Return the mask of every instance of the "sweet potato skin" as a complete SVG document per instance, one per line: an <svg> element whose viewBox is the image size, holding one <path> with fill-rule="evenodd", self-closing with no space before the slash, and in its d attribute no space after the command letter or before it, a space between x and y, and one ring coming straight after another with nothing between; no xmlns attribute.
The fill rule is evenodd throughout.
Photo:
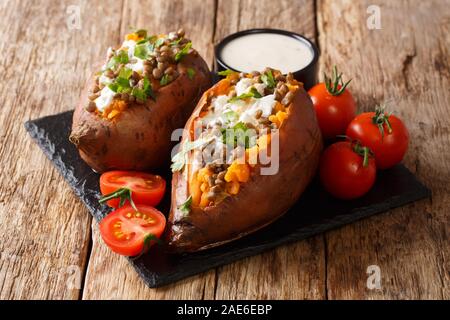
<svg viewBox="0 0 450 320"><path fill-rule="evenodd" d="M204 209L197 207L192 207L190 212L187 216L180 211L179 207L189 196L186 170L174 173L172 181L172 201L169 219L169 225L166 235L169 246L173 251L184 252L191 252L210 248L239 238L257 230L269 224L284 214L298 199L315 174L317 168L322 147L322 139L311 100L302 87L297 92L289 109L289 116L283 123L278 132L280 149L279 172L275 175L252 175L249 181L241 185L241 189L237 195L228 197L216 205ZM208 98L220 83L205 93L187 123L185 128L190 128L194 119L198 117Z"/></svg>
<svg viewBox="0 0 450 320"><path fill-rule="evenodd" d="M169 165L172 146L171 135L174 129L182 128L202 94L211 85L211 76L207 65L200 55L191 53L183 58L177 66L179 77L156 93L156 101L149 99L146 103L141 105L134 103L112 120L104 119L94 113L86 111L84 107L88 104L88 91L93 86L94 76L88 82L79 103L74 112L72 128L70 139L78 149L81 157L91 168L99 173L113 169L130 170L142 170L163 168ZM189 78L187 71L191 67L195 72L193 79Z"/></svg>

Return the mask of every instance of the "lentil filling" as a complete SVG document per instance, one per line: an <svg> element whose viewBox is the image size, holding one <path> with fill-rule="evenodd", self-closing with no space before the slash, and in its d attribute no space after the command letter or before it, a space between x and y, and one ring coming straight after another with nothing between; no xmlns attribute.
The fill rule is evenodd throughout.
<svg viewBox="0 0 450 320"><path fill-rule="evenodd" d="M247 74L228 71L221 74L227 76L210 91L205 105L194 123L199 123L200 133L195 135L191 128L191 141L186 142L179 153L173 158L172 171L188 170L189 190L190 197L189 202L193 206L206 207L215 205L227 197L238 194L243 184L249 181L252 175L258 173L254 170L257 164L255 160L260 152L269 148L273 130L278 130L289 116L289 109L297 91L301 84L294 79L292 74L284 75L278 70L267 68L262 72L254 72ZM192 163L186 164L187 152L193 152Z"/></svg>
<svg viewBox="0 0 450 320"><path fill-rule="evenodd" d="M182 28L176 32L171 32L167 35L148 35L146 30L142 29L126 35L124 43L118 49L108 48L107 61L96 75L94 84L88 97L89 101L86 107L87 111L94 112L100 116L109 119L113 119L129 106L135 104L143 104L149 99L155 99L158 89L169 84L180 76L176 66L187 54L198 54L192 47L191 41L185 37L185 33ZM188 69L188 75L191 80L195 74L194 69Z"/></svg>

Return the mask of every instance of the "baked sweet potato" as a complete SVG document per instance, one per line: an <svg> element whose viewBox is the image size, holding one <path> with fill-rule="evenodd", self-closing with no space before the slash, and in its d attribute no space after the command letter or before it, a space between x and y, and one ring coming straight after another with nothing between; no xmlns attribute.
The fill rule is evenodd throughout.
<svg viewBox="0 0 450 320"><path fill-rule="evenodd" d="M311 100L303 88L291 75L283 76L278 70L266 69L263 73L241 74L231 73L205 93L186 125L179 152L173 159L172 201L168 229L166 235L169 246L173 251L190 252L210 248L236 239L255 231L269 224L284 214L297 200L315 174L322 146L322 139ZM271 166L263 164L262 156L265 151L273 163L278 155L278 170L263 174L263 169ZM222 149L216 157L209 157L211 150ZM272 148L278 141L279 149ZM251 129L254 134L244 135Z"/></svg>
<svg viewBox="0 0 450 320"><path fill-rule="evenodd" d="M148 36L146 30L139 30L126 36L126 40L117 50L109 49L107 59L100 72L96 73L89 82L74 113L70 140L78 148L81 158L97 172L103 172L111 169L138 170L161 168L170 163L170 152L172 148L171 135L174 129L183 127L202 94L211 84L210 72L207 65L200 55L191 46L191 42L184 37L184 31L173 32L168 35Z"/></svg>

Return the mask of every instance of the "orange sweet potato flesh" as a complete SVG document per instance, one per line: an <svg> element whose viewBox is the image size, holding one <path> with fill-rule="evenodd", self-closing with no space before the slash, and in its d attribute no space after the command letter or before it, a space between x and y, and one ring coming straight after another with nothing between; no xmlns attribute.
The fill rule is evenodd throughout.
<svg viewBox="0 0 450 320"><path fill-rule="evenodd" d="M172 201L168 228L166 234L167 241L171 250L179 252L191 252L210 248L239 238L255 231L269 224L284 214L298 199L315 174L317 168L322 147L322 139L311 100L302 87L297 92L288 110L288 118L284 120L278 132L279 136L280 151L279 170L276 175L260 175L253 172L259 173L259 164L252 170L252 174L247 182L241 184L237 195L228 197L214 206L203 208L192 206L190 213L186 215L178 208L189 196L188 180L191 173L187 169L174 173L172 181ZM185 128L191 128L194 119L198 117L208 98L220 83L205 93L187 123ZM188 139L187 135L182 139Z"/></svg>
<svg viewBox="0 0 450 320"><path fill-rule="evenodd" d="M170 153L174 144L171 140L171 135L174 129L182 128L191 114L202 94L211 84L211 76L207 65L200 55L191 53L183 58L176 66L180 76L166 86L160 88L156 94L156 101L149 99L144 105L132 104L112 120L105 119L92 112L86 111L84 107L88 104L88 92L93 87L94 76L88 83L77 107L74 112L72 130L70 139L78 149L81 157L90 167L99 172L115 169L128 170L141 170L162 168L170 166ZM187 73L189 67L195 71L194 79L190 79Z"/></svg>

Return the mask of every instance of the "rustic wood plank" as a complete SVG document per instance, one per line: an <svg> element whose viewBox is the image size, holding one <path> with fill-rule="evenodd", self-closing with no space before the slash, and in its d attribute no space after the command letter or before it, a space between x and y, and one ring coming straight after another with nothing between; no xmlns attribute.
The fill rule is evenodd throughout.
<svg viewBox="0 0 450 320"><path fill-rule="evenodd" d="M293 244L281 247L267 253L246 259L218 269L218 278L215 299L325 299L325 261L323 236L319 235L310 239ZM304 34L314 41L315 33L314 5L313 1L272 1L268 0L260 1L224 1L220 0L218 4L216 31L214 39L216 43L225 36L236 31L259 27L263 27L284 29Z"/></svg>
<svg viewBox="0 0 450 320"><path fill-rule="evenodd" d="M88 268L83 295L83 299L102 299L106 298L127 299L199 299L212 295L215 275L214 270L159 289L151 289L146 286L134 270L125 259L116 255L106 248L99 236L95 222L93 222L93 246ZM212 44L214 20L214 1L191 0L163 1L125 1L121 26L121 36L128 32L130 26L147 28L150 32L159 33L175 31L182 26L185 30L187 35L193 42L195 48L200 52L207 62L212 62L213 48Z"/></svg>
<svg viewBox="0 0 450 320"><path fill-rule="evenodd" d="M424 201L357 223L327 234L327 296L332 299L449 299L449 253L448 228L450 220L449 205L450 165L447 158L450 141L448 114L450 75L449 35L450 25L449 1L340 1L321 0L318 4L318 19L320 46L323 54L321 67L324 71L336 63L347 76L354 79L350 87L357 99L360 110L372 110L376 102L391 100L391 109L405 120L411 135L411 146L404 163L433 190L432 201ZM366 25L368 5L377 4L381 9L381 30L369 30ZM378 265L381 270L381 289L369 290L366 285L367 276L366 271L369 265Z"/></svg>
<svg viewBox="0 0 450 320"><path fill-rule="evenodd" d="M97 223L92 224L93 245L91 255L88 266L83 294L83 299L141 299L145 300L162 299L201 299L211 291L213 287L215 274L214 270L201 275L192 277L161 288L151 289L144 283L133 268L126 259L111 252L103 242L100 236Z"/></svg>
<svg viewBox="0 0 450 320"><path fill-rule="evenodd" d="M67 30L68 5L59 1L36 2L12 1L1 1L0 7L2 36L0 40L2 85L0 89L0 98L3 107L0 116L0 157L2 161L0 177L0 299L77 299L80 294L80 283L84 273L89 241L91 220L87 212L43 154L24 131L23 121L74 108L92 59L118 34L115 22L119 19L120 3L112 0L107 6L79 1L82 15L81 30ZM99 16L108 16L101 24L95 23Z"/></svg>

